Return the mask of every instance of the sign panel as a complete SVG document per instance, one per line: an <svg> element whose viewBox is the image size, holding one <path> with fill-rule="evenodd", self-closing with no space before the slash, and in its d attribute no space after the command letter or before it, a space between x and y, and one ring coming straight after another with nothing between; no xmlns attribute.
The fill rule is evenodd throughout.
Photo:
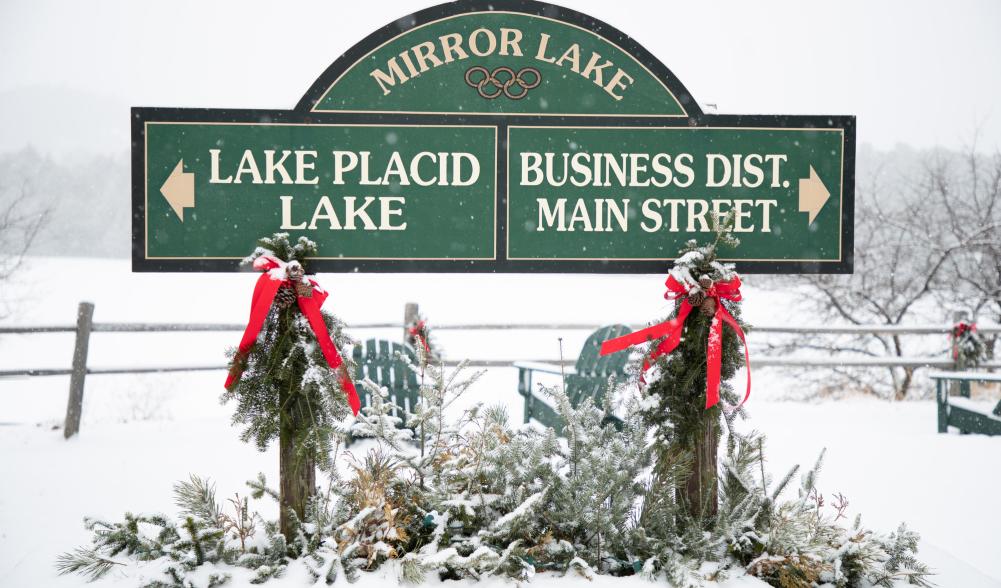
<svg viewBox="0 0 1001 588"><path fill-rule="evenodd" d="M253 123L146 122L145 131L146 260L239 259L247 255L247 244L278 230L307 234L318 244L319 259L362 260L394 259L413 260L492 260L496 258L495 127Z"/></svg>
<svg viewBox="0 0 1001 588"><path fill-rule="evenodd" d="M571 10L528 0L450 3L392 22L352 47L317 79L292 111L133 108L133 269L137 271L235 271L258 237L282 230L317 241L320 254L311 268L317 271L658 273L667 268L685 241L706 236L714 219L733 210L741 244L730 257L743 272L851 272L852 263L855 120L852 116L707 116L670 70L629 37L606 24Z"/></svg>
<svg viewBox="0 0 1001 588"><path fill-rule="evenodd" d="M696 128L508 127L508 259L621 261L662 260L675 254L689 238L709 239L715 219L734 214L733 232L742 243L728 255L733 259L751 261L837 262L841 257L842 184L844 135L841 129Z"/></svg>

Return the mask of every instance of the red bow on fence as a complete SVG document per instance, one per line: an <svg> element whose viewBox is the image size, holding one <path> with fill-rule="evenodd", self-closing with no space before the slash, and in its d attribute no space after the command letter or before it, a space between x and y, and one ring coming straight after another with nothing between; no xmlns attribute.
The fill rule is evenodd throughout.
<svg viewBox="0 0 1001 588"><path fill-rule="evenodd" d="M227 378L225 386L228 390L241 377L238 366L242 358L247 355L253 346L266 319L278 290L284 285L291 286L296 293L297 305L311 326L323 355L331 369L340 370L340 383L354 414L358 414L360 407L360 401L356 390L347 372L343 367L343 361L331 338L319 309L329 294L312 278L301 276L300 281L295 281L289 277L287 270L292 265L270 255L262 255L253 262L254 269L264 272L259 278L254 289L250 318L240 343L233 368Z"/></svg>
<svg viewBox="0 0 1001 588"><path fill-rule="evenodd" d="M741 301L740 280L737 276L728 281L715 283L703 290L705 297L716 302L707 343L706 409L710 408L719 402L722 332L724 322L734 330L743 342L747 369L747 388L742 404L746 401L750 394L751 380L749 357L744 334L738 323L721 303L721 299ZM673 276L669 276L666 282L667 290L665 298L672 300L684 297L676 317L665 322L614 339L603 341L599 354L606 355L621 351L631 346L641 344L664 337L663 341L653 349L644 361L643 369L644 373L657 358L674 350L680 343L685 320L693 308L687 298L691 287L677 281Z"/></svg>
<svg viewBox="0 0 1001 588"><path fill-rule="evenodd" d="M964 335L968 332L975 333L977 329L976 323L970 323L963 321L956 323L953 327L953 337L956 338L962 337Z"/></svg>
<svg viewBox="0 0 1001 588"><path fill-rule="evenodd" d="M958 340L963 337L968 333L973 334L977 333L977 328L976 323L969 323L965 321L960 321L954 325L952 330L953 344L953 359L958 361L959 355L959 347Z"/></svg>
<svg viewBox="0 0 1001 588"><path fill-rule="evenodd" d="M430 357L431 350L430 349L427 337L427 326L425 320L419 320L408 329L409 335L422 345L427 356Z"/></svg>

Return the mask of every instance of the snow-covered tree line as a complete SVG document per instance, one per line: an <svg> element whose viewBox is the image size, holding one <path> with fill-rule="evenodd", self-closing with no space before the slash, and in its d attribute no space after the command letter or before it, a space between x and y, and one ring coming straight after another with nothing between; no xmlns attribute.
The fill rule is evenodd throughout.
<svg viewBox="0 0 1001 588"><path fill-rule="evenodd" d="M54 158L31 147L14 152L0 153L0 215L7 213L19 215L49 210L47 223L37 236L28 254L52 256L69 255L83 257L127 257L131 252L131 232L130 164L127 152L116 156L81 155L74 158Z"/></svg>
<svg viewBox="0 0 1001 588"><path fill-rule="evenodd" d="M52 213L51 204L41 201L37 196L37 188L30 174L18 174L7 168L7 162L0 160L0 221L0 248L4 253L0 258L0 285L13 279L22 266L26 255L32 254L40 233L50 219ZM7 315L12 301L0 296L0 319Z"/></svg>
<svg viewBox="0 0 1001 588"><path fill-rule="evenodd" d="M105 256L126 257L130 251L129 229L130 209L129 159L126 152L110 155L80 155L75 158L53 158L33 148L0 153L0 185L5 193L24 184L30 187L30 203L54 209L51 224L40 236L36 249L38 254L47 255ZM857 157L857 186L859 191L855 222L863 222L872 208L868 197L882 204L886 213L895 214L895 208L920 196L920 186L930 180L944 181L939 187L949 189L950 208L942 210L941 219L960 232L971 223L983 223L986 215L997 214L997 207L992 205L991 178L999 174L998 154L987 152L975 142L967 151L935 150L914 150L903 146L891 151L881 151L862 146ZM0 207L10 202L0 200ZM1001 312L995 301L995 312Z"/></svg>

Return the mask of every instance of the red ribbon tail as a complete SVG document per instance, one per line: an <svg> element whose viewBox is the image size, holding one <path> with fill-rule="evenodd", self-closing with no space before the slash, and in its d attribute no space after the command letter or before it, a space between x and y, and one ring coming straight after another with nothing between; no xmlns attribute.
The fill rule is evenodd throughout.
<svg viewBox="0 0 1001 588"><path fill-rule="evenodd" d="M719 310L712 317L707 343L707 364L706 387L706 410L719 403L719 388L721 376L721 354L722 322ZM717 300L717 309L723 307Z"/></svg>
<svg viewBox="0 0 1001 588"><path fill-rule="evenodd" d="M667 336L644 360L639 379L641 389L646 383L645 374L657 358L674 350L680 343L684 322L692 308L687 300L683 300L676 317L668 321L617 338L604 341L600 349L600 355L606 355L620 351L634 345L645 343L652 340Z"/></svg>
<svg viewBox="0 0 1001 588"><path fill-rule="evenodd" d="M618 352L633 346L646 343L653 340L661 338L670 331L672 325L672 321L667 321L662 323L612 339L602 342L599 353L603 356Z"/></svg>
<svg viewBox="0 0 1001 588"><path fill-rule="evenodd" d="M313 299L299 296L297 300L300 309L306 317L314 333L323 355L330 367L335 370L342 368L343 361L335 345L331 339L317 302ZM346 370L340 369L340 383L354 414L358 415L361 405L357 392Z"/></svg>
<svg viewBox="0 0 1001 588"><path fill-rule="evenodd" d="M252 299L250 318L239 345L238 350L233 359L233 364L226 381L225 385L227 389L231 388L239 378L242 372L242 363L253 346L270 310L274 298L282 282L273 279L265 272L258 278Z"/></svg>
<svg viewBox="0 0 1001 588"><path fill-rule="evenodd" d="M600 349L600 355L607 355L621 351L635 345L643 344L662 337L667 336L665 342L658 346L657 356L666 353L670 353L680 343L681 331L685 320L692 308L688 301L683 300L676 317L662 323L612 339L607 340L602 343Z"/></svg>
<svg viewBox="0 0 1001 588"><path fill-rule="evenodd" d="M354 415L357 416L361 407L360 399L352 380L348 374L346 369L341 368L340 384L347 397L350 406Z"/></svg>
<svg viewBox="0 0 1001 588"><path fill-rule="evenodd" d="M745 364L747 376L747 383L744 399L737 405L737 409L748 400L751 390L751 372L749 354L744 333L738 323L719 301L712 325L712 330L710 334L710 349L707 349L707 358L712 361L711 345L715 338L716 343L715 362L714 372L712 365L707 366L707 409L719 401L720 360L722 337L722 326L724 322L732 328L741 340L745 354ZM714 387L712 379L714 375Z"/></svg>

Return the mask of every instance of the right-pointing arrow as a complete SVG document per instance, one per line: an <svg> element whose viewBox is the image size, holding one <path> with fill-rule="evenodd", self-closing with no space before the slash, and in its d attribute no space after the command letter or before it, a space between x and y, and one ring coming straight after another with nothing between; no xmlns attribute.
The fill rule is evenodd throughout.
<svg viewBox="0 0 1001 588"><path fill-rule="evenodd" d="M195 177L193 172L185 172L183 160L180 160L162 186L160 191L182 222L184 221L184 208L195 206Z"/></svg>
<svg viewBox="0 0 1001 588"><path fill-rule="evenodd" d="M812 225L816 217L819 213L830 197L830 193L811 164L809 177L804 179L799 179L799 212L809 212L808 225Z"/></svg>

